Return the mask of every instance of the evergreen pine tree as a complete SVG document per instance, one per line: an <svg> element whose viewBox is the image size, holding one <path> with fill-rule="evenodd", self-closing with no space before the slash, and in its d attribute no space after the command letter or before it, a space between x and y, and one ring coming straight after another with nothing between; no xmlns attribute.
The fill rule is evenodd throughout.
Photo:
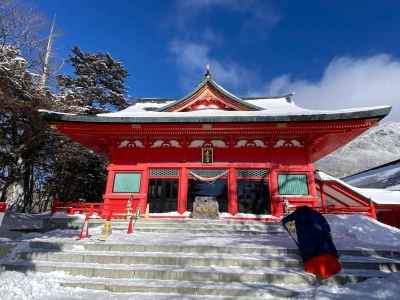
<svg viewBox="0 0 400 300"><path fill-rule="evenodd" d="M126 90L124 81L128 74L125 68L108 54L100 53L84 53L78 47L72 48L72 54L68 60L74 69L75 76L61 75L57 77L61 91L60 96L61 103L66 106L65 110L91 114L96 113L122 109L128 106L125 97Z"/></svg>

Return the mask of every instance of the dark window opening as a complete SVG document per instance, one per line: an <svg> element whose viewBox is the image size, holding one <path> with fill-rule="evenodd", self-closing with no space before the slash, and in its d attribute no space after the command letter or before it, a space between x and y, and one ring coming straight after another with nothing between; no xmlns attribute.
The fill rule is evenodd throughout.
<svg viewBox="0 0 400 300"><path fill-rule="evenodd" d="M172 212L177 211L178 191L178 179L150 179L149 182L148 196L149 208L149 213L159 213Z"/></svg>
<svg viewBox="0 0 400 300"><path fill-rule="evenodd" d="M238 208L240 213L263 214L270 213L270 205L269 192L267 183L263 179L257 180L239 179L238 182L237 188Z"/></svg>

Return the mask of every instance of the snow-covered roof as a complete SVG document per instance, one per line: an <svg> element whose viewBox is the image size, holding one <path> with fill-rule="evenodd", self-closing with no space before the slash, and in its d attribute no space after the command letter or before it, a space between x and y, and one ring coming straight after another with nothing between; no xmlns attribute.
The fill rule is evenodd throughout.
<svg viewBox="0 0 400 300"><path fill-rule="evenodd" d="M123 110L116 112L93 115L89 115L67 114L45 110L38 110L46 120L51 121L81 122L100 123L129 123L133 124L142 123L226 123L233 122L237 123L244 122L281 122L322 121L341 120L381 118L385 117L391 110L391 106L368 107L362 108L335 110L336 111L322 110L310 110L301 108L292 103L286 103L281 102L282 105L276 105L272 108L255 111L230 111L215 109L210 109L181 112L170 112L146 111L142 108L137 106L131 106Z"/></svg>
<svg viewBox="0 0 400 300"><path fill-rule="evenodd" d="M400 160L396 160L389 163L376 167L342 178L342 180L352 185L359 187L363 187L384 188L392 190L400 190Z"/></svg>
<svg viewBox="0 0 400 300"><path fill-rule="evenodd" d="M248 103L257 107L259 111L263 110L267 110L271 111L276 110L291 112L310 111L296 105L288 96L283 96L279 97L255 97L247 98L245 97L241 98L241 102ZM138 101L123 111L154 111L158 110L160 112L164 111L166 107L176 103L181 100L168 100L153 98L155 99L142 99Z"/></svg>
<svg viewBox="0 0 400 300"><path fill-rule="evenodd" d="M187 95L180 99L174 101L170 99L165 100L153 98L146 98L123 110L117 112L97 114L101 117L138 118L155 118L159 119L166 118L179 118L186 117L190 118L209 117L217 118L218 117L280 117L289 116L306 117L306 116L318 119L331 119L326 116L337 116L343 114L349 115L364 112L370 112L378 110L385 110L387 114L390 110L389 106L370 107L336 110L332 111L326 110L313 110L307 109L297 106L292 99L293 94L275 97L239 97L231 93L215 82L211 76L207 75L195 89ZM224 95L235 101L247 109L240 110L207 109L187 111L169 111L174 107L186 101L207 85L210 85Z"/></svg>
<svg viewBox="0 0 400 300"><path fill-rule="evenodd" d="M154 100L146 99L147 100L143 100L139 101L127 108L133 111L147 111L152 110L150 111L161 109L159 108L165 107L165 106L175 102L175 100L163 101L157 101L155 98Z"/></svg>
<svg viewBox="0 0 400 300"><path fill-rule="evenodd" d="M143 118L150 117L164 118L177 117L177 118L184 117L193 117L212 116L216 117L221 116L250 116L302 116L325 115L332 115L347 114L385 109L389 108L388 106L368 107L349 109L344 109L331 111L327 110L311 110L302 108L294 104L293 102L281 101L274 99L268 102L268 99L264 99L263 103L263 109L256 111L231 111L216 109L210 109L181 112L144 111L140 106L131 106L123 110L116 112L99 114L96 116L107 117L139 117Z"/></svg>
<svg viewBox="0 0 400 300"><path fill-rule="evenodd" d="M373 202L377 204L384 205L400 205L400 191L394 191L382 189L364 188L358 188L348 184L341 180L337 178L325 173L321 171L316 171L315 178L322 181L334 181L344 186L365 197L369 199Z"/></svg>
<svg viewBox="0 0 400 300"><path fill-rule="evenodd" d="M296 105L292 99L293 95L289 95L277 97L238 97L229 92L215 82L210 75L206 75L206 77L194 90L184 97L179 100L148 98L141 99L131 106L121 111L108 113L102 113L95 116L82 115L70 116L58 114L57 112L41 111L44 118L50 121L88 122L105 123L226 123L233 122L237 123L242 122L282 122L305 121L317 121L382 118L386 116L391 110L390 106L369 107L337 110L332 111L326 110L315 110L305 109ZM199 92L201 92L210 87L234 103L236 110L231 110L215 109L208 106L203 109L184 111L172 111L177 107L183 107L192 101L192 96Z"/></svg>

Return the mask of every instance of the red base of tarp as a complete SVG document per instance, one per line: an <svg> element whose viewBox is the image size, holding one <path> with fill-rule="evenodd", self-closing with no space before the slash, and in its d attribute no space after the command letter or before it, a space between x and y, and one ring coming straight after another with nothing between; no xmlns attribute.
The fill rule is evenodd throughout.
<svg viewBox="0 0 400 300"><path fill-rule="evenodd" d="M341 271L341 265L337 257L333 255L320 255L311 258L307 260L304 264L304 269L306 272L314 274L322 279L326 279L332 276Z"/></svg>

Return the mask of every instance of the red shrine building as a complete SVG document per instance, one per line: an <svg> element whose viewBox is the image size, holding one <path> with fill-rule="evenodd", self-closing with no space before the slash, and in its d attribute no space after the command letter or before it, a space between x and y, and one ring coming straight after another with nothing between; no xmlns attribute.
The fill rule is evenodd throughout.
<svg viewBox="0 0 400 300"><path fill-rule="evenodd" d="M70 138L95 151L105 154L109 158L108 177L103 198L103 215L124 214L128 201L132 202L133 210L140 209L143 214L149 208L150 214L171 213L175 212L176 216L188 216L192 210L194 199L199 193L216 197L222 217L237 218L248 214L263 218L281 217L287 208L303 205L321 207L322 187L318 182L313 163L339 148L375 125L391 111L389 106L329 111L303 109L294 103L292 95L268 97L239 97L229 92L215 82L208 71L204 78L196 88L181 99L141 99L123 111L93 115L78 115L41 111L41 115L54 127Z"/></svg>

